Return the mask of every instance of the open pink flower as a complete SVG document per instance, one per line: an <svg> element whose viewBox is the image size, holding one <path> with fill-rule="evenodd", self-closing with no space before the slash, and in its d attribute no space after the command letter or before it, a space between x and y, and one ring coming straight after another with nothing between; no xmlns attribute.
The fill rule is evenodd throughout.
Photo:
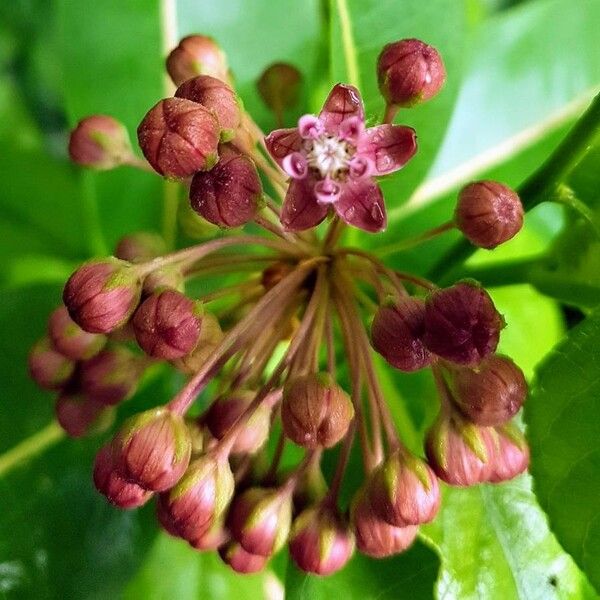
<svg viewBox="0 0 600 600"><path fill-rule="evenodd" d="M376 232L385 229L387 220L381 189L373 177L389 174L401 168L416 152L416 135L412 128L387 124L365 129L363 103L358 90L351 85L337 84L330 93L319 116L305 115L299 119L297 128L281 129L272 132L265 139L268 152L292 179L282 209L281 222L288 231L304 230L318 225L326 216L331 206L344 222L367 231Z"/></svg>

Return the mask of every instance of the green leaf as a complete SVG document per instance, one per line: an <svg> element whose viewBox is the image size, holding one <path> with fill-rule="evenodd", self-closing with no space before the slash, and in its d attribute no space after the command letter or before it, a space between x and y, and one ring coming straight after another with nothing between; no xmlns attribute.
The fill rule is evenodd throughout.
<svg viewBox="0 0 600 600"><path fill-rule="evenodd" d="M215 552L196 552L186 543L161 533L154 542L143 565L124 591L122 598L126 600L136 600L140 598L147 600L200 600L207 597L213 600L227 600L234 598L241 600L252 600L267 596L270 587L280 588L281 584L275 578L270 570L258 574L248 575L238 575L223 563Z"/></svg>
<svg viewBox="0 0 600 600"><path fill-rule="evenodd" d="M600 357L600 313L597 309L584 321L569 333L568 337L550 354L537 370L537 381L525 412L532 453L532 470L539 500L549 516L550 523L560 542L584 570L596 588L600 590L600 506L598 502L600 491L600 438L599 419L600 372L598 368Z"/></svg>
<svg viewBox="0 0 600 600"><path fill-rule="evenodd" d="M350 76L357 70L359 80L354 82L362 93L368 117L373 124L383 114L384 102L377 88L376 75L377 56L386 43L406 38L419 38L437 48L442 55L447 72L447 82L441 93L435 99L409 110L401 111L397 121L415 128L419 139L419 152L399 173L382 181L382 185L390 213L405 202L418 183L424 178L436 155L452 112L461 77L462 57L467 29L466 8L463 0L407 0L401 3L394 0L331 0L331 61L333 82L346 81L351 83ZM354 229L347 237L353 244L359 239L369 240L369 244L383 245L399 234L392 216L387 233L376 237L361 235ZM352 67L353 56L356 62L356 69Z"/></svg>
<svg viewBox="0 0 600 600"><path fill-rule="evenodd" d="M424 528L424 532L439 549L442 559L442 570L437 588L438 598L458 598L466 600L482 598L493 600L539 600L596 598L569 556L565 555L549 530L543 513L537 505L528 477L523 476L512 482L498 485L482 485L466 489L444 488L442 512L434 523Z"/></svg>
<svg viewBox="0 0 600 600"><path fill-rule="evenodd" d="M290 559L285 583L286 589L286 600L323 600L333 598L342 598L366 600L397 600L405 599L415 600L431 598L439 562L434 552L418 541L406 553L386 559L376 560L357 553L343 570L329 577L321 577L307 574L299 570Z"/></svg>

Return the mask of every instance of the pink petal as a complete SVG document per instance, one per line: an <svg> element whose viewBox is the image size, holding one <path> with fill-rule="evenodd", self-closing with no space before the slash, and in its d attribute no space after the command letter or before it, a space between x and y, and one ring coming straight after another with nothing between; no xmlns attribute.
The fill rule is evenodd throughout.
<svg viewBox="0 0 600 600"><path fill-rule="evenodd" d="M319 116L323 122L328 131L335 134L340 124L345 120L351 117L356 117L364 122L364 108L360 94L355 87L345 84L337 84L331 91L325 102L322 110Z"/></svg>
<svg viewBox="0 0 600 600"><path fill-rule="evenodd" d="M317 225L326 217L328 210L328 206L319 204L314 194L314 189L315 181L310 176L303 179L293 179L290 183L282 208L281 222L285 229L289 231L302 231L313 227Z"/></svg>
<svg viewBox="0 0 600 600"><path fill-rule="evenodd" d="M318 202L322 204L330 204L336 202L340 195L341 191L341 187L336 183L328 179L317 181L313 189L314 194Z"/></svg>
<svg viewBox="0 0 600 600"><path fill-rule="evenodd" d="M290 128L288 129L281 129L275 130L265 137L265 142L268 151L276 162L281 166L284 158L288 155L301 149L302 145L302 139L299 134L297 128Z"/></svg>
<svg viewBox="0 0 600 600"><path fill-rule="evenodd" d="M358 180L349 180L343 188L340 197L334 205L335 210L345 223L370 232L376 232L384 230L387 224L387 220L382 192L376 182L369 178L363 178Z"/></svg>
<svg viewBox="0 0 600 600"><path fill-rule="evenodd" d="M307 139L315 139L324 132L324 126L319 117L312 115L303 115L298 122L298 131L301 137Z"/></svg>
<svg viewBox="0 0 600 600"><path fill-rule="evenodd" d="M382 125L365 130L358 147L358 154L370 158L375 166L375 175L383 175L391 173L401 168L413 157L417 149L416 134L413 128L403 126L391 125Z"/></svg>

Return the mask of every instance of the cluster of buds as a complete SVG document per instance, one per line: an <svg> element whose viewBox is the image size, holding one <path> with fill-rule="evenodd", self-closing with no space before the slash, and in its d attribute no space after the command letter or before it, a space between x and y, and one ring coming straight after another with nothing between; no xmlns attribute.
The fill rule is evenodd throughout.
<svg viewBox="0 0 600 600"><path fill-rule="evenodd" d="M340 83L332 88L319 115L303 115L294 127L280 128L265 136L238 100L223 51L207 36L189 36L167 57L167 69L177 88L174 96L160 100L143 118L136 133L145 160L133 154L123 127L107 116L84 119L72 133L70 149L74 162L101 169L127 165L153 171L180 184L188 192L188 210L225 230L254 223L265 235L234 233L169 253L157 235L143 233L126 236L117 245L114 256L85 263L66 282L62 306L50 317L49 334L32 349L30 374L41 387L58 391L57 416L67 433L75 437L92 432L111 408L132 395L146 366L159 363L181 372L188 379L168 403L134 415L121 424L97 454L93 476L96 487L114 506L131 510L155 497L157 518L164 530L200 551L215 551L237 573L260 571L285 544L299 569L324 576L340 570L357 551L376 558L405 551L417 536L420 525L434 520L441 505L440 482L460 486L505 481L524 471L528 463L527 443L512 421L528 391L522 372L509 358L495 354L504 322L488 293L474 281L461 281L445 289L426 279L389 268L376 254L338 244L347 225L374 233L386 228L386 211L379 179L402 168L417 151L415 130L392 122L399 110L435 98L446 78L438 51L418 40L403 40L384 47L377 64L378 83L387 107L381 123L367 129L361 95L355 87ZM378 378L373 349L399 371L431 370L439 390L440 414L424 441L423 457L408 451L398 434ZM524 214L517 194L497 182L470 183L460 193L454 217L434 233L457 227L474 245L490 249L517 234ZM259 91L280 126L298 95L301 76L295 67L278 63L269 67L258 82ZM360 445L364 476L348 508L340 506L339 493L354 445ZM335 475L327 483L319 467L324 452L341 445ZM304 458L292 469L283 470L281 457L291 445L304 448ZM267 443L274 431L281 431L274 452ZM337 377L341 356L350 381ZM201 296L193 293L197 280L204 284ZM420 243L434 236L430 233L414 239Z"/></svg>

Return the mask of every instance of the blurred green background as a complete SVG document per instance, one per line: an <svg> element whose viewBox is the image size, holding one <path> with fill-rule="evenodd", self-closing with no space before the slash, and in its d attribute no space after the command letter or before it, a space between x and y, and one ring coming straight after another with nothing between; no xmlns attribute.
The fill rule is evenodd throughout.
<svg viewBox="0 0 600 600"><path fill-rule="evenodd" d="M404 37L418 37L439 48L447 64L448 82L442 94L431 103L400 114L399 120L418 129L420 154L407 168L384 183L391 227L378 239L353 231L345 241L373 249L449 219L457 187L470 178L490 176L516 187L548 157L600 88L599 0L302 0L178 0L2 0L0 6L0 396L0 598L144 598L159 599L294 598L453 598L530 599L596 597L584 577L550 532L526 476L504 486L447 491L441 516L424 530L421 541L402 557L376 562L357 557L344 572L327 581L303 576L280 555L266 573L243 578L232 573L212 554L200 554L158 532L151 507L119 513L94 492L89 472L100 439L77 441L36 437L53 419L52 397L36 389L26 376L26 352L44 330L48 313L59 303L62 284L77 264L88 257L109 254L120 236L128 232L163 228L163 184L157 176L125 169L99 174L80 170L68 163L66 149L69 127L92 112L110 114L124 121L133 137L140 118L164 93L163 56L179 37L194 32L212 35L225 48L244 104L266 131L275 127L274 119L261 103L253 84L264 68L274 61L289 61L304 73L303 102L287 118L318 109L331 84L347 78L348 67L341 39L349 24L340 18L340 6L347 10L368 116L374 120L383 108L376 89L374 61L383 44ZM581 319L585 310L564 307L525 284L493 289L494 298L509 323L500 348L514 356L530 377L536 364L564 334L566 324ZM402 433L416 449L434 410L432 383L424 376L399 377L382 368L381 377ZM545 204L529 214L525 231L495 254L475 255L473 265L535 255L552 243L564 220L558 207ZM153 374L127 411L166 401L178 383L167 371ZM393 258L397 267L424 273L456 238L450 235L431 243L428 252L406 252ZM15 460L14 447L23 449L26 460Z"/></svg>

